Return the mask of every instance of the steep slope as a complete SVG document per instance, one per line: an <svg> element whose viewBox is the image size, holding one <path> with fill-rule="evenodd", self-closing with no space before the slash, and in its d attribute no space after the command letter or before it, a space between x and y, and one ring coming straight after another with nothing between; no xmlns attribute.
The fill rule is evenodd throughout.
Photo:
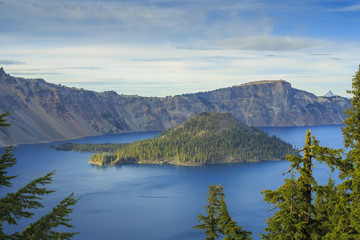
<svg viewBox="0 0 360 240"><path fill-rule="evenodd" d="M349 106L349 100L339 97L317 97L310 93L292 88L289 82L281 81L267 81L255 82L208 92L204 92L164 98L120 95L113 91L103 92L96 92L62 86L48 83L41 79L26 79L13 77L7 74L0 67L0 113L11 109L12 115L9 120L13 125L5 131L0 132L0 146L16 143L25 143L75 138L100 134L118 133L136 131L163 130L178 125L197 113L204 112L228 112L248 125L255 126L301 126L341 124L345 118L343 110Z"/></svg>
<svg viewBox="0 0 360 240"><path fill-rule="evenodd" d="M350 106L347 99L339 97L332 98L318 97L310 93L292 88L290 83L282 80L277 81L262 81L249 83L229 88L216 90L211 92L194 94L197 97L203 99L213 107L213 111L224 111L228 112L248 125L253 126L305 126L324 125L341 124L345 118L343 110Z"/></svg>
<svg viewBox="0 0 360 240"><path fill-rule="evenodd" d="M90 163L102 166L111 165L118 165L126 163L147 163L160 164L167 163L179 165L194 165L225 163L232 163L247 162L265 160L276 160L285 159L286 154L296 154L291 145L275 137L269 137L264 131L249 127L236 119L227 113L213 113L205 112L196 115L179 126L175 128L165 131L160 135L152 139L148 139L121 146L113 153L93 154Z"/></svg>

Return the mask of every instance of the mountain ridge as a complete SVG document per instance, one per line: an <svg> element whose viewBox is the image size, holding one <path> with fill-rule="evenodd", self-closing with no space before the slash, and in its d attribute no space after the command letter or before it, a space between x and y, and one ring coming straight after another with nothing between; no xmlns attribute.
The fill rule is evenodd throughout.
<svg viewBox="0 0 360 240"><path fill-rule="evenodd" d="M318 97L313 94L293 88L290 83L283 80L274 80L249 83L211 91L180 95L169 97L145 97L130 95L120 95L113 91L97 92L49 83L42 79L28 79L10 76L0 67L0 112L11 110L12 116L8 119L12 126L4 131L0 132L0 146L12 144L29 143L77 138L88 136L129 132L163 130L178 125L197 113L204 112L228 112L249 126L305 126L341 124L345 118L343 110L350 106L349 100L338 96L332 98Z"/></svg>

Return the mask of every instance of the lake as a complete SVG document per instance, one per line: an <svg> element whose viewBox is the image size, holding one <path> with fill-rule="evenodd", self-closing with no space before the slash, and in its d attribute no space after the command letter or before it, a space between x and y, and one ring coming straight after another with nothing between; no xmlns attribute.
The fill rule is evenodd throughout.
<svg viewBox="0 0 360 240"><path fill-rule="evenodd" d="M253 232L253 239L260 239L258 233L263 232L266 218L272 216L274 212L266 212L272 207L263 201L262 190L267 189L276 190L283 182L282 173L289 169L289 163L285 161L272 161L252 163L211 165L198 167L187 167L168 165L141 165L137 164L107 167L100 167L89 164L90 153L65 152L57 152L48 146L65 142L88 143L120 142L124 143L156 136L160 132L145 132L114 135L109 135L90 137L74 140L50 143L21 145L16 147L15 153L19 163L9 170L9 175L20 175L14 181L13 189L18 188L33 179L44 175L52 170L56 169L53 183L47 187L57 191L45 197L43 202L46 208L37 210L35 218L47 212L66 196L75 191L75 196L81 198L70 217L75 228L69 230L81 232L73 239L110 239L135 240L146 239L150 240L171 239L177 240L187 239L199 240L204 238L203 233L191 228L198 223L195 217L200 213L204 213L204 207L207 203L207 186L211 184L223 184L229 213L236 222L247 230ZM303 146L306 131L309 127L268 127L262 129L289 142L298 148ZM342 147L342 138L340 126L310 127L312 132L320 141L321 145L337 148ZM325 166L317 165L314 171L316 175L321 181L326 182L329 176L329 171ZM30 221L21 221L19 226L5 226L10 231L21 229ZM0 193L1 197L9 190L5 189Z"/></svg>

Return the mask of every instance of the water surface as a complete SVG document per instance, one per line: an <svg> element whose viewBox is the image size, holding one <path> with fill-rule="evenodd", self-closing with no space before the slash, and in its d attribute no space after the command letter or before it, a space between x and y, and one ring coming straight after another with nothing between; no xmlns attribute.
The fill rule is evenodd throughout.
<svg viewBox="0 0 360 240"><path fill-rule="evenodd" d="M9 170L9 174L20 176L14 180L14 188L21 187L32 179L39 177L50 171L56 169L53 183L49 187L57 192L45 197L43 202L47 207L38 211L35 218L47 212L62 199L72 192L81 199L75 207L72 224L76 227L74 231L81 232L74 239L119 239L128 240L147 239L151 240L168 239L179 240L185 239L196 240L203 239L204 235L196 230L192 230L192 226L197 224L196 215L203 213L206 202L208 184L223 184L225 188L226 199L230 214L236 221L246 229L253 232L253 239L260 239L258 233L264 230L266 217L272 216L272 212L266 212L272 207L263 202L261 191L265 189L275 189L283 183L282 173L289 169L288 161L275 161L252 163L211 165L198 167L188 167L168 165L138 165L138 164L107 167L100 167L88 164L90 153L67 152L57 152L47 146L67 142L90 143L119 142L124 143L155 136L160 132L134 133L91 137L75 140L51 143L21 145L16 148L15 153L19 163ZM310 127L288 127L284 128L261 128L271 135L276 135L300 149L303 145L306 130ZM311 128L313 134L320 140L322 145L333 147L342 147L342 141L340 126L322 126ZM317 166L315 173L322 181L327 181L330 171L324 166ZM10 231L23 228L29 221L21 221L19 226L6 228ZM7 191L2 191L1 196Z"/></svg>

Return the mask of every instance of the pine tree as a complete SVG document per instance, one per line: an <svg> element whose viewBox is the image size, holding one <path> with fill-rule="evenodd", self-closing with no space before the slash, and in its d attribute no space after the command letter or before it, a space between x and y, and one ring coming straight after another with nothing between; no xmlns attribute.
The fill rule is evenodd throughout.
<svg viewBox="0 0 360 240"><path fill-rule="evenodd" d="M209 203L205 207L205 211L209 215L205 216L201 214L196 218L202 223L193 227L195 229L201 230L205 230L206 240L214 240L224 235L226 240L236 240L234 239L245 240L250 239L251 232L243 230L241 226L237 226L235 221L229 215L225 201L224 188L221 184L219 185L212 185L212 183L209 187L207 202Z"/></svg>
<svg viewBox="0 0 360 240"><path fill-rule="evenodd" d="M324 239L360 239L360 141L360 65L358 70L353 77L352 82L352 90L347 92L352 94L351 107L345 111L347 118L344 122L345 126L342 130L344 139L344 145L348 150L344 159L339 166L339 178L343 181L336 187L337 195L337 201L332 204L333 211L329 221L330 230L326 235Z"/></svg>
<svg viewBox="0 0 360 240"><path fill-rule="evenodd" d="M311 161L312 157L311 150L311 132L307 130L303 158L296 156L288 156L287 158L291 163L291 169L287 172L291 172L291 179L285 179L285 183L278 189L274 191L270 190L265 190L262 192L264 195L264 200L272 204L279 209L274 215L273 217L267 219L268 226L265 230L267 231L267 235L261 234L264 239L308 239L311 234L311 229L314 222L312 218L314 210L311 202L311 198L314 187L316 187L316 183L312 176ZM299 177L295 178L294 171L299 172Z"/></svg>
<svg viewBox="0 0 360 240"><path fill-rule="evenodd" d="M43 186L51 183L54 170L44 176L36 179L30 182L15 192L10 192L4 197L0 198L0 239L69 239L78 233L55 231L60 226L72 228L74 227L68 222L71 220L68 216L73 210L71 207L76 204L79 199L75 199L73 193L60 202L57 206L53 208L51 212L45 215L35 222L31 224L22 231L8 234L4 231L4 223L11 225L17 225L19 220L22 218L31 218L34 214L30 209L36 209L43 206L40 201L44 195L45 195L55 192L47 189ZM11 180L18 176L7 176L7 169L15 165L17 162L13 152L14 148L11 146L6 149L4 154L0 158L0 188L12 186ZM0 115L0 127L10 126L5 117L11 116L9 112Z"/></svg>
<svg viewBox="0 0 360 240"><path fill-rule="evenodd" d="M346 112L348 117L344 122L345 126L343 132L345 147L348 148L347 152L341 149L333 149L320 146L318 141L314 138L310 138L310 132L307 132L306 137L303 158L295 156L288 156L287 159L292 163L289 171L292 173L290 179L285 179L285 184L275 191L267 190L263 191L265 201L272 204L279 209L272 217L267 219L267 226L266 230L267 234L262 234L263 239L360 239L360 123L360 66L353 79L352 90L347 92L352 93L351 106ZM312 158L321 163L326 163L331 171L338 170L340 182L336 185L334 180L330 177L327 185L319 185L312 175L311 164ZM295 179L294 169L298 177Z"/></svg>
<svg viewBox="0 0 360 240"><path fill-rule="evenodd" d="M224 240L244 240L251 239L251 237L250 237L252 233L242 229L242 226L237 226L236 221L233 220L228 212L227 207L225 201L225 195L221 195L219 196L220 202L219 223L219 231L225 236Z"/></svg>
<svg viewBox="0 0 360 240"><path fill-rule="evenodd" d="M201 230L205 230L206 240L214 240L219 237L219 222L218 217L217 215L220 210L220 206L219 195L223 195L222 189L222 185L215 185L215 186L211 184L209 187L207 202L209 204L205 206L205 210L208 215L206 216L199 214L197 218L199 222L201 222L202 223L193 227L195 229Z"/></svg>
<svg viewBox="0 0 360 240"><path fill-rule="evenodd" d="M350 218L352 230L353 234L356 234L357 238L360 238L360 141L360 75L360 64L359 68L352 80L352 91L347 91L353 95L351 102L351 106L346 112L348 118L344 122L346 126L343 130L344 139L345 147L349 147L350 149L347 154L347 162L351 162L354 167L350 172L351 180L349 189L353 190L350 195L349 208L350 206ZM347 171L345 171L343 175L347 176Z"/></svg>
<svg viewBox="0 0 360 240"><path fill-rule="evenodd" d="M273 216L267 219L267 228L265 228L267 234L261 234L263 239L294 239L298 240L313 239L322 239L330 230L330 222L332 211L329 207L331 207L339 196L339 192L330 176L327 186L319 185L314 177L312 172L313 160L319 163L326 163L330 170L333 171L337 168L344 166L342 158L343 149L333 149L320 146L318 141L312 135L310 130L306 132L305 145L303 149L303 157L293 155L287 156L287 160L291 162L291 169L285 173L291 173L290 179L285 179L285 183L276 190L263 190L264 200L274 205L272 210L279 209Z"/></svg>

